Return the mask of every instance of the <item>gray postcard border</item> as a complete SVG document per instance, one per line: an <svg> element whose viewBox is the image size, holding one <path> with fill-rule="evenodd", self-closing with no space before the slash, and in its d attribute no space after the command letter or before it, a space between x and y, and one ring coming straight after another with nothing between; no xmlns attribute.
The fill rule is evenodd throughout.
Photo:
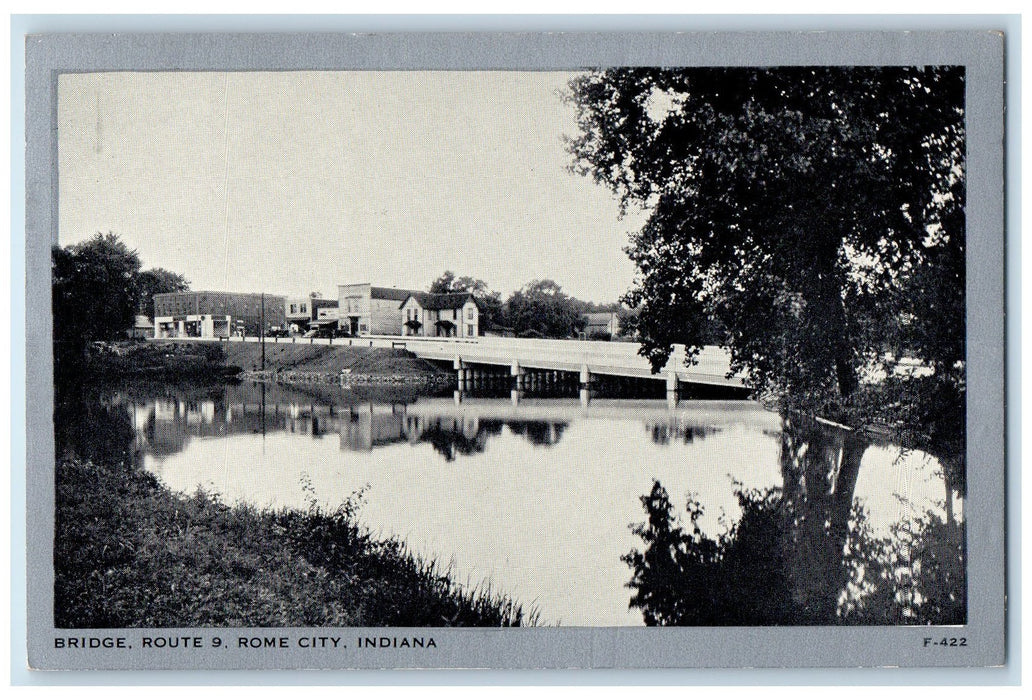
<svg viewBox="0 0 1032 700"><path fill-rule="evenodd" d="M883 667L996 666L1005 662L1004 553L1004 320L1003 37L1001 32L696 33L348 34L68 34L29 37L26 43L26 239L26 385L34 388L27 410L26 499L29 660L35 669L146 669L457 668L530 669L571 668ZM72 655L52 649L52 606L53 462L50 325L49 249L56 236L56 133L52 130L58 72L121 70L477 69L544 70L634 65L965 64L968 87L968 460L969 624L959 628L685 628L681 629L589 628L527 630L433 630L439 648L432 653L386 652L343 658L283 651L214 656L209 652L154 655L110 651ZM926 650L920 640L929 635L957 636L962 633L975 643L958 653ZM276 630L275 634L300 635L304 631ZM119 631L137 638L144 630ZM352 638L363 630L342 630Z"/></svg>

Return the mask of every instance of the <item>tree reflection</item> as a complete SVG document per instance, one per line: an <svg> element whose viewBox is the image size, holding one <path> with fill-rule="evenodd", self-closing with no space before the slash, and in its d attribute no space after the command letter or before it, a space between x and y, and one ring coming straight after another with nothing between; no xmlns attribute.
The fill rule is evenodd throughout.
<svg viewBox="0 0 1032 700"><path fill-rule="evenodd" d="M486 446L487 437L491 434L497 434L478 424L464 426L461 421L438 419L425 423L418 437L418 441L428 443L449 462L454 461L457 454L467 456L483 452Z"/></svg>
<svg viewBox="0 0 1032 700"><path fill-rule="evenodd" d="M887 535L876 535L861 508L853 499L860 463L868 443L854 432L835 430L812 423L786 420L782 434L781 465L784 487L761 490L735 488L742 518L713 539L699 528L704 506L692 497L688 499L685 519L677 518L666 490L658 481L642 500L648 520L631 528L646 546L621 557L632 569L630 606L640 608L647 625L955 624L965 623L966 586L963 525L944 509L945 516L930 511L913 520L896 523Z"/></svg>
<svg viewBox="0 0 1032 700"><path fill-rule="evenodd" d="M92 398L77 392L57 392L55 396L55 411L54 420L56 453L59 458L76 458L97 464L108 465L124 464L128 466L137 466L141 455L136 443L136 432L129 406L118 400L112 400L108 397Z"/></svg>
<svg viewBox="0 0 1032 700"><path fill-rule="evenodd" d="M705 426L685 425L675 418L665 423L651 423L646 425L646 429L649 433L651 441L658 445L667 445L676 441L687 445L719 432L721 429Z"/></svg>
<svg viewBox="0 0 1032 700"><path fill-rule="evenodd" d="M546 447L555 445L560 441L568 424L563 422L532 421L526 420L510 420L505 422L512 433L523 437L533 445Z"/></svg>

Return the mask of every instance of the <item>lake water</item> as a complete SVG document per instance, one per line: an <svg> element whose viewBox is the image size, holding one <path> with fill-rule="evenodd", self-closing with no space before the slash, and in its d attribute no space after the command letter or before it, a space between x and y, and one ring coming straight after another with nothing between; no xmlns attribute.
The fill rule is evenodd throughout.
<svg viewBox="0 0 1032 700"><path fill-rule="evenodd" d="M451 568L453 579L463 585L492 587L539 611L541 623L569 626L642 625L642 609L630 606L632 568L620 558L647 545L630 527L647 519L642 500L660 482L683 528L692 522L685 506L695 504L698 531L688 549L705 540L717 543L718 554L688 557L701 574L680 589L705 610L738 609L735 600L771 598L774 612L761 599L745 624L784 621L807 624L849 621L849 612L886 598L898 624L955 617L963 607L963 564L947 566L950 582L937 574L932 594L917 585L931 574L925 550L963 551L963 499L947 484L938 462L926 454L860 440L842 431L814 425L801 430L748 401L688 401L671 408L664 400L552 398L474 398L399 396L386 400L328 387L306 392L255 383L214 387L138 387L99 391L64 410L57 437L61 451L105 460L124 451L174 491L216 491L225 503L244 502L258 506L306 508L313 502L330 510L361 492L360 521L374 532L402 539L412 550ZM779 519L774 526L752 527L764 498L775 500ZM928 601L947 598L954 611Z"/></svg>

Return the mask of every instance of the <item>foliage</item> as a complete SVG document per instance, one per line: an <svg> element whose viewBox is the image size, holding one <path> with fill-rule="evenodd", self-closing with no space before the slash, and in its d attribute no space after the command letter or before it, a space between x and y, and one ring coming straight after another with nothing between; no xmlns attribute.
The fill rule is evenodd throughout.
<svg viewBox="0 0 1032 700"><path fill-rule="evenodd" d="M78 460L64 460L57 465L55 541L55 626L61 628L189 627L210 626L293 627L388 626L503 626L533 623L537 615L526 615L520 605L487 589L469 590L458 587L436 564L416 558L399 540L379 540L355 523L360 494L329 513L311 504L307 510L263 510L222 504L217 496L201 492L189 497L176 496L160 485L154 477L124 462L103 466Z"/></svg>
<svg viewBox="0 0 1032 700"><path fill-rule="evenodd" d="M126 330L132 327L137 306L140 260L115 234L98 234L89 240L63 249L55 247L52 252L52 303L55 361L59 373L81 366L86 348L92 341L124 338Z"/></svg>
<svg viewBox="0 0 1032 700"><path fill-rule="evenodd" d="M966 587L963 524L928 512L910 525L896 524L888 537L875 537L861 508L853 506L844 542L838 543L822 521L817 531L807 533L805 508L778 489L735 491L742 513L740 520L715 538L707 537L698 524L705 511L698 501L688 498L684 523L676 516L667 491L656 481L649 495L640 497L648 520L631 528L644 542L644 550L635 549L621 558L632 569L630 606L641 609L646 625L740 626L745 625L808 625L963 624L966 619Z"/></svg>
<svg viewBox="0 0 1032 700"><path fill-rule="evenodd" d="M52 248L52 303L55 370L59 377L81 373L86 359L86 349L95 341L122 340L134 323L134 315L143 311L153 318L153 294L168 291L182 291L188 288L188 281L182 276L161 268L140 272L141 264L136 251L131 250L115 233L99 234L89 240L63 248Z"/></svg>
<svg viewBox="0 0 1032 700"><path fill-rule="evenodd" d="M138 277L138 307L139 313L144 314L153 321L155 315L154 308L154 294L188 291L190 283L184 276L159 267L141 272Z"/></svg>
<svg viewBox="0 0 1032 700"><path fill-rule="evenodd" d="M577 105L580 134L568 143L577 170L614 190L623 207L640 206L649 211L647 223L633 238L628 251L640 274L626 301L640 312L637 327L645 354L657 369L668 359L672 342L689 345L689 360L706 339L705 319L716 318L732 357L732 370L746 372L753 387L786 396L850 395L857 389L859 372L893 344L942 369L964 358L964 73L959 67L615 69L585 74L571 81L570 98Z"/></svg>
<svg viewBox="0 0 1032 700"><path fill-rule="evenodd" d="M576 334L583 326L578 302L563 291L560 285L550 279L532 281L519 290L515 291L506 301L507 321L517 335L524 336L531 333L550 338L568 338Z"/></svg>

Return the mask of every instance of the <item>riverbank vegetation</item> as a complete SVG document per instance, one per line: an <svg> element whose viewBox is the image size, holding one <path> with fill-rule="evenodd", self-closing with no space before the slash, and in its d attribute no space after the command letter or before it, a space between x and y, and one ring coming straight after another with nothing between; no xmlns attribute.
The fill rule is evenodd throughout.
<svg viewBox="0 0 1032 700"><path fill-rule="evenodd" d="M960 427L948 418L949 431L926 422L964 414L965 304L965 189L964 72L958 67L614 69L587 73L571 81L569 97L578 110L579 134L568 143L575 169L611 189L624 208L639 207L649 215L644 227L633 235L628 252L638 269L638 280L624 301L640 311L636 326L645 354L657 369L667 361L673 343L686 344L690 360L716 327L732 357L732 370L744 374L758 396L772 397L780 409L812 414L861 428L874 421L902 424L905 432L929 437L924 446L941 456L957 444L947 433ZM924 369L926 377L897 375L897 363L905 357ZM870 376L897 377L891 382L867 381Z"/></svg>
<svg viewBox="0 0 1032 700"><path fill-rule="evenodd" d="M632 571L633 605L642 609L649 624L963 623L966 603L964 526L952 509L954 493L965 493L966 399L965 348L965 117L962 67L625 68L591 71L571 80L568 98L578 111L579 133L567 143L575 170L612 190L624 210L639 209L649 217L627 248L639 276L624 301L638 311L635 327L645 355L657 371L668 361L673 343L688 346L688 364L715 333L731 355L731 371L744 374L756 397L782 414L782 490L737 494L744 516L714 539L696 527L702 507L689 496L681 526L660 483L642 499L649 520L635 530L646 546L624 557ZM859 464L873 435L890 436L904 451L915 447L938 458L946 485L941 511L901 526L889 536L873 537L853 496ZM792 572L815 567L824 573L820 590L800 585Z"/></svg>
<svg viewBox="0 0 1032 700"><path fill-rule="evenodd" d="M189 282L182 275L160 268L143 270L137 252L131 249L114 233L98 234L80 243L64 247L54 246L52 250L52 321L55 375L57 381L75 377L91 372L85 366L89 359L90 351L96 342L125 340L127 331L133 327L135 314L149 314L153 319L153 296L158 293L182 291L189 288Z"/></svg>
<svg viewBox="0 0 1032 700"><path fill-rule="evenodd" d="M160 341L141 341L95 342L83 351L80 372L63 378L67 383L84 376L92 379L129 377L175 381L219 380L241 376L255 376L267 381L296 382L338 382L342 374L355 382L382 380L423 384L452 380L450 375L404 349L316 345L307 343L267 342L264 351L259 343L223 343L166 340Z"/></svg>
<svg viewBox="0 0 1032 700"><path fill-rule="evenodd" d="M830 505L784 488L757 490L735 489L742 516L729 530L710 536L699 527L705 507L691 496L686 503L686 519L678 520L666 490L656 481L651 492L641 498L648 519L632 529L643 540L643 550L634 549L622 559L633 569L631 606L641 609L646 625L736 626L741 625L843 625L964 624L966 620L966 582L963 523L933 512L920 514L913 521L894 524L888 533L875 533L865 511L848 497ZM818 520L819 516L832 516L831 522Z"/></svg>
<svg viewBox="0 0 1032 700"><path fill-rule="evenodd" d="M188 497L171 493L151 475L127 462L104 465L78 459L65 459L56 466L55 626L61 628L183 627L208 626L508 626L534 624L537 616L506 596L484 589L460 589L436 563L415 557L399 540L375 538L356 522L362 494L357 494L332 512L312 504L305 510L264 510L222 503L217 495L201 492Z"/></svg>

